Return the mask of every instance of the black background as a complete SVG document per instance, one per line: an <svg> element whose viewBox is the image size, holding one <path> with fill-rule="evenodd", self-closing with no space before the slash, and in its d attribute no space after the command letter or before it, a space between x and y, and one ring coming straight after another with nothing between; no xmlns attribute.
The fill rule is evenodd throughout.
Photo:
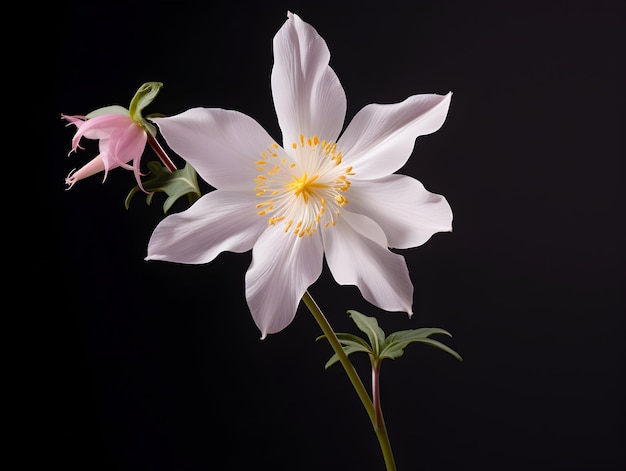
<svg viewBox="0 0 626 471"><path fill-rule="evenodd" d="M454 211L454 232L436 235L422 247L404 251L415 288L414 318L382 312L364 302L355 287L339 287L326 269L310 290L337 331L358 332L344 311L351 308L377 317L384 331L432 326L448 329L455 337L444 340L465 358L462 364L439 350L411 344L402 358L382 364L382 402L398 470L622 470L626 464L625 447L623 198L620 186L624 176L626 2L620 1L480 1L350 2L325 1L257 2L65 2L58 34L49 39L56 54L55 93L46 127L52 136L46 162L47 195L41 220L49 234L41 274L56 287L40 326L46 337L37 391L37 416L27 440L43 439L50 461L67 470L383 470L384 464L367 416L339 364L324 371L331 347L315 340L321 330L303 305L290 327L261 341L244 300L244 276L251 254L224 253L207 266L189 266L143 261L151 231L163 216L158 195L150 207L139 194L125 210L123 200L134 183L132 173L114 169L104 184L98 175L65 191L64 176L96 155L96 143L84 141L86 149L67 158L74 129L64 127L59 114L83 114L111 103L126 106L141 83L160 80L166 84L147 112L175 114L195 106L232 108L252 116L280 141L271 95L272 39L291 10L315 27L330 47L332 64L348 96L347 122L365 104L398 102L417 93L454 93L448 119L437 133L418 138L413 156L400 172L417 178L431 191L445 195ZM366 386L369 378L367 358L353 355Z"/></svg>

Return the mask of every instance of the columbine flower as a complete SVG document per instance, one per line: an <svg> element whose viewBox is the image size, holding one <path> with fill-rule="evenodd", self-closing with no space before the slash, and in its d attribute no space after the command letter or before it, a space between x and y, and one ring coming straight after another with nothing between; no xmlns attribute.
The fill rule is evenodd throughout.
<svg viewBox="0 0 626 471"><path fill-rule="evenodd" d="M346 110L346 94L329 64L330 54L325 42L310 25L292 13L274 38L274 64L271 81L274 103L284 142L280 146L255 120L234 110L195 108L175 116L154 119L169 146L192 165L214 189L185 211L166 217L156 228L149 242L147 259L193 264L208 263L223 251L242 252L252 249L252 262L245 277L247 302L263 338L286 327L294 317L301 297L322 272L324 255L334 279L342 285L357 285L366 300L385 310L412 313L413 288L404 257L389 250L420 246L436 232L451 231L452 212L444 197L428 192L420 182L408 176L393 174L408 160L418 136L432 133L443 125L452 95L415 95L398 104L370 104L359 111L340 137Z"/></svg>
<svg viewBox="0 0 626 471"><path fill-rule="evenodd" d="M76 125L77 131L72 140L72 148L70 152L76 152L80 145L80 141L82 137L90 139L99 140L99 155L79 170L70 172L65 182L70 188L78 181L103 171L105 181L109 170L119 167L134 171L135 177L141 188L139 163L147 141L147 134L145 128L131 118L128 110L120 106L112 106L101 109L87 116L77 116L61 115L68 123ZM132 165L127 164L132 161Z"/></svg>

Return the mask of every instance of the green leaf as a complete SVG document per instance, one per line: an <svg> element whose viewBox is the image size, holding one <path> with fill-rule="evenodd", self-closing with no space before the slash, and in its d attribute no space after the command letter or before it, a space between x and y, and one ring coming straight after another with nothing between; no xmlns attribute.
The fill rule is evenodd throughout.
<svg viewBox="0 0 626 471"><path fill-rule="evenodd" d="M146 82L138 89L130 103L129 110L129 114L132 120L136 122L146 129L155 137L157 133L155 126L144 118L142 114L144 108L148 106L155 98L163 86L163 82Z"/></svg>
<svg viewBox="0 0 626 471"><path fill-rule="evenodd" d="M430 345L438 348L448 353L462 362L462 357L452 349L439 341L429 338L432 334L442 334L452 337L449 332L440 328L420 328L395 332L389 335L386 339L380 353L380 358L388 358L393 359L402 356L406 347L411 343L418 342Z"/></svg>
<svg viewBox="0 0 626 471"><path fill-rule="evenodd" d="M373 351L376 357L378 355L385 339L385 333L379 326L375 317L366 316L355 310L347 310L348 313L359 329L365 333L368 337Z"/></svg>
<svg viewBox="0 0 626 471"><path fill-rule="evenodd" d="M355 352L364 352L373 355L371 347L365 339L349 333L337 333L335 334L347 356ZM339 359L338 355L334 354L325 365L326 369L333 364L340 360ZM328 337L325 335L321 335L316 338L316 341Z"/></svg>
<svg viewBox="0 0 626 471"><path fill-rule="evenodd" d="M155 176L141 183L144 189L149 192L145 199L149 206L155 193L160 192L166 193L168 197L165 201L163 206L164 214L168 212L176 201L183 196L187 195L190 205L198 199L201 195L198 184L196 171L192 166L188 164L182 169L171 172L158 161L152 161L147 164L150 174ZM126 197L125 204L126 209L130 207L130 202L133 196L140 191L139 186L135 186Z"/></svg>
<svg viewBox="0 0 626 471"><path fill-rule="evenodd" d="M337 338L343 345L354 344L359 344L366 348L368 352L373 353L372 348L365 339L356 335L348 333L336 333Z"/></svg>
<svg viewBox="0 0 626 471"><path fill-rule="evenodd" d="M448 353L460 361L463 361L462 357L455 351L451 348L444 344L436 340L428 338L424 339L421 339L419 342L427 344L433 346L442 350Z"/></svg>
<svg viewBox="0 0 626 471"><path fill-rule="evenodd" d="M344 344L351 343L358 343L371 350L370 345L362 338L352 334L346 333L335 333L335 337L336 336L340 343ZM315 339L316 341L327 338L327 335L320 335Z"/></svg>
<svg viewBox="0 0 626 471"><path fill-rule="evenodd" d="M447 331L443 329L439 328L419 328L417 329L413 329L405 330L394 332L389 335L386 340L387 342L398 341L411 341L411 339L420 338L425 338L435 334L442 334L451 337L453 336Z"/></svg>
<svg viewBox="0 0 626 471"><path fill-rule="evenodd" d="M344 345L342 348L348 357L351 353L358 352L364 352L369 353L369 348L365 347L359 343L360 344L354 344ZM328 361L325 365L325 369L331 366L335 363L339 361L339 356L335 353Z"/></svg>

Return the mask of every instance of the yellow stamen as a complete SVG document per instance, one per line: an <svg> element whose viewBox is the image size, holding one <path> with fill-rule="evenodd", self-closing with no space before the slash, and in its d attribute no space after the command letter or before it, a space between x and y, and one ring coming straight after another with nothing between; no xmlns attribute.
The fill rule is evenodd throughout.
<svg viewBox="0 0 626 471"><path fill-rule="evenodd" d="M256 195L264 199L255 206L258 214L268 218L268 226L274 226L281 221L285 233L290 232L298 237L311 236L321 227L327 228L336 225L340 208L349 203L346 193L351 185L349 178L354 175L352 166L338 167L343 161L343 154L338 151L337 144L331 141L321 140L317 135L307 136L299 134L296 140L290 144L293 151L286 152L276 143L269 144L261 154L262 159L256 162L256 167L260 173L254 180ZM276 158L273 165L266 165L270 157Z"/></svg>

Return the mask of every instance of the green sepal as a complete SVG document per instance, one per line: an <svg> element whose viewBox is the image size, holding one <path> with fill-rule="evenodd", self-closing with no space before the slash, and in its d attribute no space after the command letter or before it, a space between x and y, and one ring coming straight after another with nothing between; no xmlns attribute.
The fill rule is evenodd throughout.
<svg viewBox="0 0 626 471"><path fill-rule="evenodd" d="M128 116L130 115L129 110L119 105L112 105L103 107L93 111L86 115L85 118L89 119L93 118L97 116L108 114L119 114Z"/></svg>
<svg viewBox="0 0 626 471"><path fill-rule="evenodd" d="M187 163L184 168L171 172L158 161L152 161L147 163L147 167L153 177L141 183L148 193L146 197L147 204L150 205L154 194L158 192L165 192L168 196L163 205L163 210L166 215L176 201L183 196L187 195L190 206L202 195L198 183L196 171L191 165ZM130 206L130 202L133 196L140 191L139 186L135 186L126 197L125 204L127 210Z"/></svg>
<svg viewBox="0 0 626 471"><path fill-rule="evenodd" d="M384 343L380 352L380 359L387 358L393 359L402 356L406 347L411 343L418 342L430 345L438 348L448 353L456 358L460 361L463 361L461 356L454 350L442 343L429 337L434 334L441 334L453 337L448 331L440 328L421 328L408 330L398 331L391 334L386 338Z"/></svg>
<svg viewBox="0 0 626 471"><path fill-rule="evenodd" d="M129 114L131 119L139 124L154 136L156 136L157 132L156 127L144 118L142 114L143 109L151 103L157 95L163 86L163 82L147 82L142 85L139 88L131 101L129 108Z"/></svg>

